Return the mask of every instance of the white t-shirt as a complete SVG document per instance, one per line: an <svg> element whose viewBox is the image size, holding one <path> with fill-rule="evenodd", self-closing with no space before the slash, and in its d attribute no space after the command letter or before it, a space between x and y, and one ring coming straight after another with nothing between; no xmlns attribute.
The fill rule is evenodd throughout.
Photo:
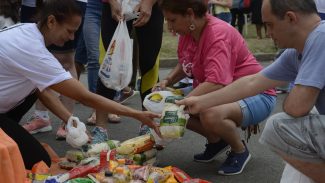
<svg viewBox="0 0 325 183"><path fill-rule="evenodd" d="M72 78L70 73L66 71L58 61L46 48L43 36L37 27L35 23L28 23L26 24L18 24L0 31L0 44L1 42L0 51L0 113L5 113L17 105L37 87L41 91L52 85Z"/></svg>
<svg viewBox="0 0 325 183"><path fill-rule="evenodd" d="M319 13L325 13L325 0L315 0L316 6Z"/></svg>

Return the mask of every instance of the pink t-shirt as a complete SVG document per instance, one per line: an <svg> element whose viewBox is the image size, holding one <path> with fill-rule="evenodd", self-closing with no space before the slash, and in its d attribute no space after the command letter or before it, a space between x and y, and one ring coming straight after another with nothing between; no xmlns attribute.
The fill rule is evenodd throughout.
<svg viewBox="0 0 325 183"><path fill-rule="evenodd" d="M197 42L189 35L180 36L178 48L178 56L180 64L183 66L183 70L187 76L193 78L193 85L195 89L200 83L207 82L218 84L226 86L241 77L257 73L263 69L252 54L248 49L244 39L242 37L237 30L227 23L212 16L207 13L207 23L201 35L199 42ZM275 95L275 90L269 90L264 93Z"/></svg>

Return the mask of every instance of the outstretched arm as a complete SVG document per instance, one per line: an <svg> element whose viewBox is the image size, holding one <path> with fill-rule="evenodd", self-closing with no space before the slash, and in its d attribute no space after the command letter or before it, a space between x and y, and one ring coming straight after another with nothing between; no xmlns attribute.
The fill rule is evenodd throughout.
<svg viewBox="0 0 325 183"><path fill-rule="evenodd" d="M252 75L244 77L230 84L225 87L213 92L200 96L190 97L183 100L177 102L178 104L187 106L190 113L195 114L208 108L219 105L235 102L241 99L261 93L269 88L273 88L282 85L286 82L282 81L272 80L267 78L258 72L257 74Z"/></svg>
<svg viewBox="0 0 325 183"><path fill-rule="evenodd" d="M132 108L125 106L88 91L80 82L74 79L69 79L56 84L51 86L51 90L52 89L68 97L78 101L83 104L95 109L99 109L106 112L116 114L132 117L138 120L152 128L160 135L158 128L153 120L155 118L159 118L161 115L156 114L146 111L145 112L132 109Z"/></svg>
<svg viewBox="0 0 325 183"><path fill-rule="evenodd" d="M46 89L41 92L38 93L38 96L41 102L53 113L57 116L64 122L66 123L71 115L72 115L66 108L62 103L59 98L60 97L55 96L55 94L50 89Z"/></svg>

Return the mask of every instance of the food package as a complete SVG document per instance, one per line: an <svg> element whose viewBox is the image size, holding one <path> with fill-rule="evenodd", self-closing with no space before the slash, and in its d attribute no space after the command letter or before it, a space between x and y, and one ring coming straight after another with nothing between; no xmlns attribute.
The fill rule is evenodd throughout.
<svg viewBox="0 0 325 183"><path fill-rule="evenodd" d="M93 156L100 155L98 154L102 151L109 151L110 149L108 143L104 142L101 143L93 144L88 145L88 149L86 153L87 153L88 156Z"/></svg>
<svg viewBox="0 0 325 183"><path fill-rule="evenodd" d="M149 150L139 154L134 154L133 158L133 162L134 160L135 164L142 165L142 164L150 159L151 159L155 157L156 157L157 153L157 150L156 149L152 149L150 150Z"/></svg>
<svg viewBox="0 0 325 183"><path fill-rule="evenodd" d="M116 140L108 140L107 143L109 147L110 150L117 148L120 144L120 141Z"/></svg>
<svg viewBox="0 0 325 183"><path fill-rule="evenodd" d="M79 163L81 160L85 159L84 153L82 151L78 150L69 150L66 152L66 156L64 157L66 157L68 161Z"/></svg>
<svg viewBox="0 0 325 183"><path fill-rule="evenodd" d="M154 145L154 141L151 138L150 134L144 134L146 135L139 136L125 141L120 144L121 145L116 148L117 149L117 153L126 155L130 154L134 154L139 153L152 149Z"/></svg>
<svg viewBox="0 0 325 183"><path fill-rule="evenodd" d="M76 162L72 162L64 160L58 163L58 164L60 168L66 170L70 170L76 167L77 165L77 163Z"/></svg>
<svg viewBox="0 0 325 183"><path fill-rule="evenodd" d="M172 176L172 172L170 170L162 168L156 167L151 167L150 170L150 172L147 183L162 183L166 182L167 179L171 176Z"/></svg>
<svg viewBox="0 0 325 183"><path fill-rule="evenodd" d="M186 106L179 106L175 104L169 103L165 106L160 122L160 131L163 138L172 139L176 139L182 137L184 134L188 117L185 115L184 108Z"/></svg>
<svg viewBox="0 0 325 183"><path fill-rule="evenodd" d="M154 112L160 114L162 113L165 106L165 103L174 103L175 100L180 100L184 98L179 94L179 93L171 91L156 91L146 96L143 102L143 106L148 110L152 112Z"/></svg>

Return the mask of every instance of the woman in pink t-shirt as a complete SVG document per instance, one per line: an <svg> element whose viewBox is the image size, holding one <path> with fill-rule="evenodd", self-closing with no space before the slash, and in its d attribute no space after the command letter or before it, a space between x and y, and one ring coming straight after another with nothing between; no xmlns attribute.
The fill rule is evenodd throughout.
<svg viewBox="0 0 325 183"><path fill-rule="evenodd" d="M168 75L164 80L156 85L162 88L172 85L186 76L193 78L193 89L188 96L202 95L222 88L227 85L244 76L254 74L262 70L262 66L258 63L252 54L248 49L245 41L237 30L230 25L208 14L206 6L202 0L162 0L161 5L164 15L168 23L168 27L171 31L179 34L178 56L179 62L175 68ZM276 95L274 90L267 90L260 94L237 102L210 108L196 116L192 115L188 122L187 128L200 134L207 138L206 148L204 152L199 154L194 155L194 160L201 162L210 162L219 154L231 146L231 152L226 160L217 171L221 174L232 175L241 173L251 156L244 142L242 142L239 134L236 128L241 127L246 128L253 125L256 125L268 117L275 105L276 101Z"/></svg>

